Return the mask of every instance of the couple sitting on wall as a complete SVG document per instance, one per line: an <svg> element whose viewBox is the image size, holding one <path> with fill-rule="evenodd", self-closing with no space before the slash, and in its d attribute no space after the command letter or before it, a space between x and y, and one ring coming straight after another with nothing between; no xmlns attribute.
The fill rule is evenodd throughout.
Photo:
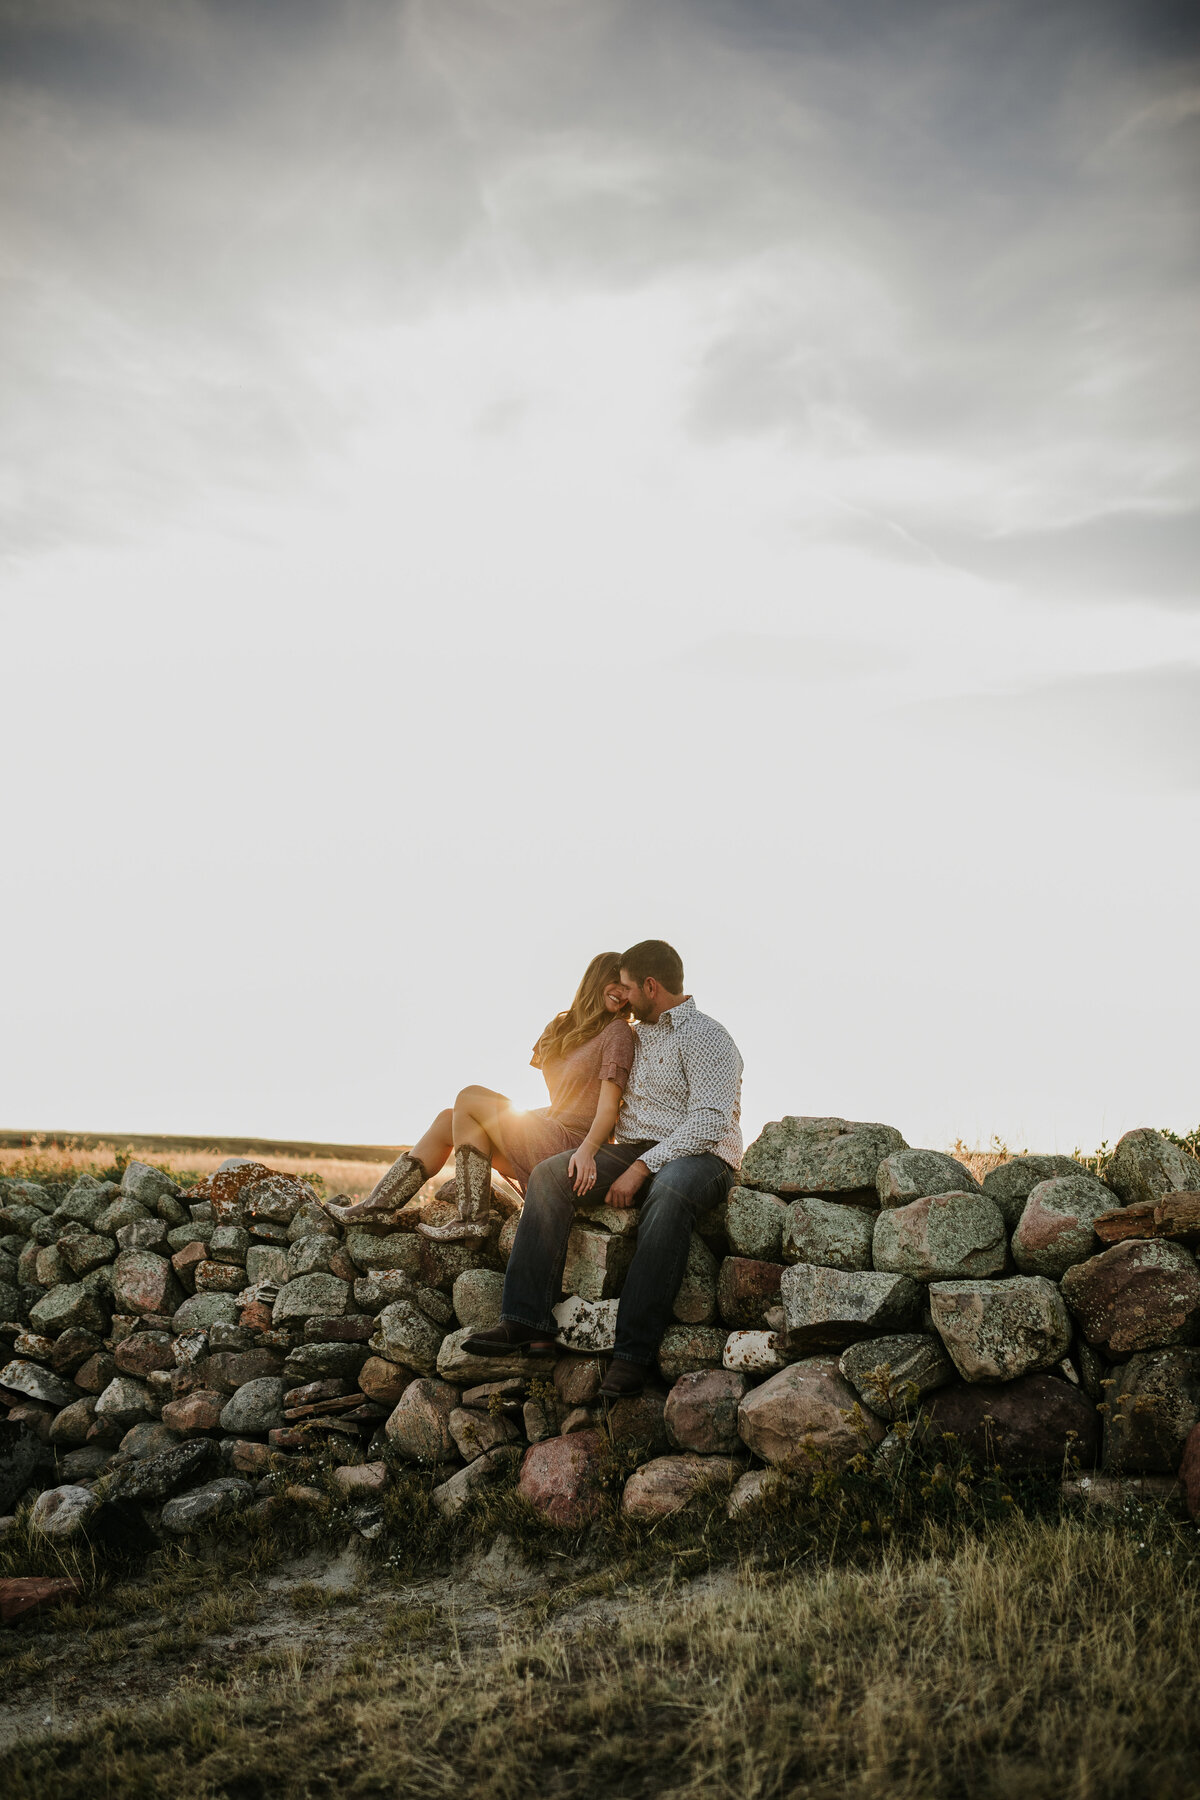
<svg viewBox="0 0 1200 1800"><path fill-rule="evenodd" d="M536 1044L531 1062L544 1073L552 1104L544 1110L522 1114L502 1095L480 1087L467 1087L415 1145L398 1159L363 1202L329 1209L343 1222L403 1205L455 1153L459 1219L417 1228L434 1238L482 1239L496 1226L490 1203L492 1167L525 1189L525 1202L507 1267L499 1327L474 1333L462 1346L468 1353L498 1355L519 1347L534 1356L555 1356L553 1307L559 1300L569 1232L578 1203L642 1208L637 1245L619 1304L614 1355L600 1392L612 1398L641 1392L682 1281L694 1223L701 1214L725 1200L743 1152L739 1127L742 1061L730 1035L686 994L679 954L661 940L646 940L622 954L604 953L590 962L570 1007L551 1021Z"/></svg>

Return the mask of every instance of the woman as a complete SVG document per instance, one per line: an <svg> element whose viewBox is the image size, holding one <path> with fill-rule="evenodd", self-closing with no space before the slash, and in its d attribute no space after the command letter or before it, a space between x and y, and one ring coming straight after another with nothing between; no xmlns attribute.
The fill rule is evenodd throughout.
<svg viewBox="0 0 1200 1800"><path fill-rule="evenodd" d="M423 1224L417 1229L438 1240L487 1237L495 1222L491 1209L491 1167L524 1188L534 1165L552 1155L573 1151L570 1169L575 1190L582 1197L595 1183L594 1151L612 1136L636 1047L622 985L618 952L605 952L591 959L569 1008L550 1021L534 1048L531 1065L542 1070L550 1094L550 1107L522 1113L505 1096L477 1085L461 1090L453 1108L442 1112L412 1149L402 1154L363 1202L346 1206L326 1205L326 1210L341 1223L403 1206L454 1153L459 1219L443 1226Z"/></svg>

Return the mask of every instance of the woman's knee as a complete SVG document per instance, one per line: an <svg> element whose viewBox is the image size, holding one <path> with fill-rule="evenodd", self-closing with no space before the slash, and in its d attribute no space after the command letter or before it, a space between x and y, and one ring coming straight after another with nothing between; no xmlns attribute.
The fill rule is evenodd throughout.
<svg viewBox="0 0 1200 1800"><path fill-rule="evenodd" d="M465 1110L472 1111L475 1105L488 1095L488 1090L478 1085L472 1085L460 1090L456 1098L453 1111Z"/></svg>
<svg viewBox="0 0 1200 1800"><path fill-rule="evenodd" d="M452 1131L453 1119L453 1108L448 1108L440 1112L436 1117L431 1128L432 1130L449 1137Z"/></svg>

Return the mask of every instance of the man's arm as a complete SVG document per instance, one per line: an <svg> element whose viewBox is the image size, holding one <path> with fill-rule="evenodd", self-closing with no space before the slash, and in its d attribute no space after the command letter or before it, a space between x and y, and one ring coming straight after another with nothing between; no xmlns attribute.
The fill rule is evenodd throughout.
<svg viewBox="0 0 1200 1800"><path fill-rule="evenodd" d="M651 1175L676 1158L711 1153L730 1128L737 1104L742 1067L741 1058L731 1038L723 1030L708 1036L689 1038L682 1057L690 1091L686 1116L669 1136L650 1148L641 1159Z"/></svg>

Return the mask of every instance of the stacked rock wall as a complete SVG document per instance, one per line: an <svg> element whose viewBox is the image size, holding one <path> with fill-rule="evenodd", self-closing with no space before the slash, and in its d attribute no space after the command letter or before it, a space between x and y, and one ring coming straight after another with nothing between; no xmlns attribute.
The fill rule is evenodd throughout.
<svg viewBox="0 0 1200 1800"><path fill-rule="evenodd" d="M455 1216L447 1185L426 1189L397 1215L340 1229L303 1180L239 1158L185 1192L160 1170L130 1162L119 1185L83 1176L62 1197L32 1182L0 1183L0 1320L10 1342L0 1373L0 1513L40 1486L34 1518L49 1535L68 1535L116 1500L148 1507L161 1530L184 1532L255 1498L255 1485L319 1442L333 1446L339 1487L367 1507L387 1481L383 1448L433 1473L438 1504L451 1512L478 1486L519 1471L520 1490L552 1519L578 1525L598 1508L612 1446L637 1453L622 1505L629 1516L652 1519L679 1508L704 1483L734 1487L733 1507L755 1496L766 1469L840 1468L865 1450L887 1458L897 1427L954 1432L967 1449L1009 1468L1078 1466L1107 1475L1174 1478L1200 1459L1200 1162L1150 1130L1127 1133L1100 1179L1069 1157L1026 1155L977 1180L954 1157L910 1147L890 1126L791 1117L768 1126L748 1151L728 1204L698 1220L686 1270L648 1391L606 1407L598 1394L637 1230L637 1213L582 1207L568 1246L556 1363L465 1355L466 1334L496 1321L520 1203L498 1183L498 1224L483 1245L433 1241L417 1229Z"/></svg>

